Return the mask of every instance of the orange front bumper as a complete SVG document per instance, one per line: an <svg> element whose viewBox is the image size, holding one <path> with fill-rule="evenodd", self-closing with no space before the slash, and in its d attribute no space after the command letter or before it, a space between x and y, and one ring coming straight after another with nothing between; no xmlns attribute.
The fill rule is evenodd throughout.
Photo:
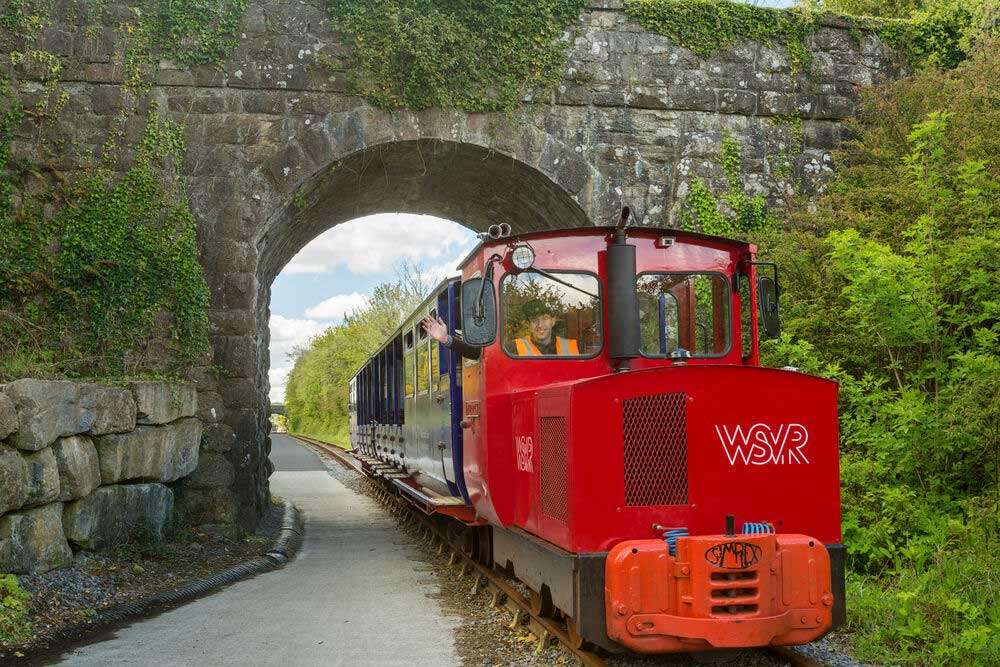
<svg viewBox="0 0 1000 667"><path fill-rule="evenodd" d="M610 551L606 564L606 603L608 636L636 653L658 653L806 643L820 637L832 627L832 598L830 557L823 544L803 535L778 535L698 536L678 539L676 557L670 556L664 540L643 540L620 543Z"/></svg>

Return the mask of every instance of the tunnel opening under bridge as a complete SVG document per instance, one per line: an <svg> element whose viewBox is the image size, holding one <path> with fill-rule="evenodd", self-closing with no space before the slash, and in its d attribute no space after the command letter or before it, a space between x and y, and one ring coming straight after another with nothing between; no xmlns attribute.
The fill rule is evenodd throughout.
<svg viewBox="0 0 1000 667"><path fill-rule="evenodd" d="M485 232L489 226L504 222L510 224L515 234L553 229L563 229L605 223L611 220L591 220L580 201L593 194L594 171L586 163L566 164L543 142L518 157L477 144L425 139L382 143L331 161L303 182L272 215L256 240L257 264L253 339L256 367L253 385L255 401L251 414L238 415L241 458L231 461L236 469L234 485L239 520L244 526L254 524L270 498L267 480L273 468L268 458L270 450L270 319L271 285L292 258L322 233L346 222L382 213L422 214L453 221L475 232ZM565 185L568 177L584 184L571 193ZM566 168L576 171L567 176Z"/></svg>

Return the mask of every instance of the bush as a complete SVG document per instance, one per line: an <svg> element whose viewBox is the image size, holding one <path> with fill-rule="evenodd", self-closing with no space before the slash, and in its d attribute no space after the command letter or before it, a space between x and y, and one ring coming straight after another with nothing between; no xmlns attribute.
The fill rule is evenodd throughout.
<svg viewBox="0 0 1000 667"><path fill-rule="evenodd" d="M802 206L792 209L785 229L764 227L758 235L763 252L783 265L785 338L765 345L765 358L772 365L789 364L840 381L843 526L850 570L849 628L853 646L862 659L899 664L997 664L1000 660L1000 593L992 562L1000 544L1000 305L1000 163L998 159L1000 116L996 87L1000 56L995 48L983 48L952 72L928 68L911 78L867 93L854 127L855 137L838 158L840 168L812 212Z"/></svg>
<svg viewBox="0 0 1000 667"><path fill-rule="evenodd" d="M0 645L14 646L30 638L32 626L27 617L26 603L30 599L30 595L21 588L16 576L9 574L0 574Z"/></svg>

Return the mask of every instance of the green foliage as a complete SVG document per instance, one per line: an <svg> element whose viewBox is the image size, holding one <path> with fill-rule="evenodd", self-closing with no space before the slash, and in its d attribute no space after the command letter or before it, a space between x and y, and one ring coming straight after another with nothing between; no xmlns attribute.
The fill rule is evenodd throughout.
<svg viewBox="0 0 1000 667"><path fill-rule="evenodd" d="M647 30L668 36L674 42L705 57L741 39L750 39L769 44L783 44L788 52L793 72L805 70L812 59L807 43L824 19L835 18L848 21L858 36L865 33L876 35L908 62L939 67L953 67L966 58L977 41L989 34L995 34L999 17L995 0L897 0L889 2L878 0L804 0L791 9L774 9L731 0L625 0L625 11Z"/></svg>
<svg viewBox="0 0 1000 667"><path fill-rule="evenodd" d="M799 5L815 11L822 10L857 16L871 16L905 20L908 26L908 34L902 40L914 61L937 67L954 67L968 56L979 42L990 37L1000 36L1000 4L995 0L801 0ZM897 38L895 46L903 46Z"/></svg>
<svg viewBox="0 0 1000 667"><path fill-rule="evenodd" d="M149 34L151 47L157 52L184 66L213 64L220 65L238 45L237 28L249 4L249 0L146 0L132 4L141 12L143 29Z"/></svg>
<svg viewBox="0 0 1000 667"><path fill-rule="evenodd" d="M0 574L0 645L15 645L24 641L31 636L31 624L27 616L27 602L31 596L20 587L17 577L11 574Z"/></svg>
<svg viewBox="0 0 1000 667"><path fill-rule="evenodd" d="M932 555L926 566L904 564L893 572L892 576L850 575L848 579L848 597L851 610L848 616L848 629L852 634L854 652L860 659L877 664L1000 665L1000 607L995 603L1000 597L1000 583L996 575L995 559L991 557L1000 547L1000 525L995 508L972 504L968 510L968 519L960 521L947 517L924 516L920 518L934 527L942 541L931 547ZM917 511L923 513L928 509L919 504Z"/></svg>
<svg viewBox="0 0 1000 667"><path fill-rule="evenodd" d="M171 335L179 358L190 360L207 351L207 289L197 257L196 228L175 171L173 179L164 179L164 166L178 165L184 145L180 128L152 114L133 163L121 178L97 169L57 195L73 203L50 215L44 205L49 193L21 204L16 212L0 218L0 253L7 259L0 267L0 311L16 314L18 319L0 323L4 331L2 348L56 352L60 372L68 374L98 371L121 373L133 370L126 365L140 355L142 345L154 335L157 314L172 313ZM8 375L12 369L0 367L0 374Z"/></svg>
<svg viewBox="0 0 1000 667"><path fill-rule="evenodd" d="M207 352L207 289L197 257L196 230L179 171L185 147L181 128L159 118L154 105L143 104L155 74L157 47L187 65L221 57L220 43L207 37L235 28L234 3L132 3L133 17L118 26L118 51L114 64L122 76L122 102L97 157L80 157L83 167L68 178L54 164L66 147L41 141L50 134L35 132L37 161L12 162L10 148L14 130L29 117L39 131L59 117L69 97L61 82L62 60L34 47L34 39L48 23L52 3L41 0L20 0L6 4L0 16L0 42L12 48L4 54L11 65L29 69L45 85L28 108L19 100L19 84L0 79L0 249L6 260L0 268L0 379L28 375L122 375L151 369L164 370L164 353L149 354L149 342L166 346L173 363L187 363ZM146 117L145 131L138 140L130 140L127 129L141 111ZM103 2L74 5L91 22L103 12ZM213 6L230 17L214 24L210 18Z"/></svg>
<svg viewBox="0 0 1000 667"><path fill-rule="evenodd" d="M417 271L406 270L396 282L377 286L366 306L347 316L342 324L334 326L312 340L307 349L299 351L286 388L285 404L288 431L343 445L348 443L348 382L361 366L399 326L404 318L420 303L427 287L417 276Z"/></svg>
<svg viewBox="0 0 1000 667"><path fill-rule="evenodd" d="M681 218L684 229L712 235L734 238L749 238L774 225L774 218L768 213L763 195L747 195L742 183L741 170L742 158L740 144L730 135L726 134L723 138L720 162L729 188L718 198L701 179L695 179L685 200Z"/></svg>
<svg viewBox="0 0 1000 667"><path fill-rule="evenodd" d="M354 85L358 93L380 108L458 108L473 112L514 110L528 91L553 87L563 71L567 44L560 39L567 26L586 5L585 0L542 0L535 2L497 0L486 3L463 0L391 0L375 3L364 0L327 0L334 27L353 37L355 45Z"/></svg>
<svg viewBox="0 0 1000 667"><path fill-rule="evenodd" d="M625 0L624 6L627 13L647 30L665 35L679 45L690 49L699 55L708 56L740 39L750 39L770 44L777 42L786 46L794 70L798 71L810 63L810 55L804 40L815 30L816 13L795 9L785 10L762 7L746 3L727 0Z"/></svg>
<svg viewBox="0 0 1000 667"><path fill-rule="evenodd" d="M1000 545L1000 307L1000 161L998 157L1000 114L995 85L1000 59L996 49L983 48L952 72L928 68L911 78L868 92L835 176L813 211L793 209L786 229L765 229L757 236L765 255L782 264L784 338L765 347L766 360L773 365L791 364L840 382L843 526L852 576L849 620L853 647L866 660L899 664L996 664L1000 659L1000 618L995 604L1000 586L990 564Z"/></svg>
<svg viewBox="0 0 1000 667"><path fill-rule="evenodd" d="M907 18L923 4L923 0L801 0L796 4L814 10L824 10L845 15L860 16L874 16L888 18L903 19Z"/></svg>

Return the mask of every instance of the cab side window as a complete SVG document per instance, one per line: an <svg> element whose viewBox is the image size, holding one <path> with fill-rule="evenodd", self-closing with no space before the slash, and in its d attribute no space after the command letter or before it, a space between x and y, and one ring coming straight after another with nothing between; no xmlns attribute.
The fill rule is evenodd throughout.
<svg viewBox="0 0 1000 667"><path fill-rule="evenodd" d="M571 357L586 358L599 353L602 343L600 284L595 276L583 273L556 272L543 274L531 270L505 276L501 287L502 319L502 340L504 349L509 355L520 358L545 357Z"/></svg>

